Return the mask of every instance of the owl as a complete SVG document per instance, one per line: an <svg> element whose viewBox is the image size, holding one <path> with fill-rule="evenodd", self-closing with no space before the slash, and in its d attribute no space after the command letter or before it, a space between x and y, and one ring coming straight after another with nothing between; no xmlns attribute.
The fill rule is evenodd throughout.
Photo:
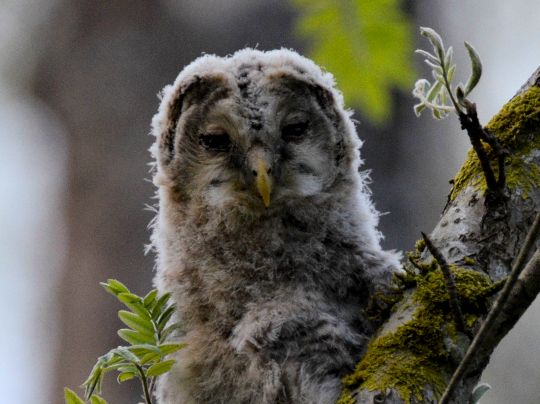
<svg viewBox="0 0 540 404"><path fill-rule="evenodd" d="M381 249L377 213L372 202L365 173L359 172L361 144L349 111L345 110L341 93L336 89L332 75L292 50L264 51L245 49L225 58L206 54L185 67L174 83L163 90L159 110L152 120L152 132L156 139L151 149L155 161L154 182L158 189L159 207L151 239L157 255L155 284L161 292L170 292L176 304L180 329L175 337L188 345L177 353L175 367L158 382L156 397L159 404L214 403L334 403L340 394L340 378L351 371L365 349L374 327L365 310L374 291L388 287L399 265L399 254Z"/></svg>

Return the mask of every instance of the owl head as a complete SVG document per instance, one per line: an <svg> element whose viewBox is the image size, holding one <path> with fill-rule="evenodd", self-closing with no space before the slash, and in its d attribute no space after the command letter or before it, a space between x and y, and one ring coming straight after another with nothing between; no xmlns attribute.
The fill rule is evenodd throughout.
<svg viewBox="0 0 540 404"><path fill-rule="evenodd" d="M152 122L152 131L157 139L151 150L157 163L155 181L158 186L167 190L175 201L182 204L195 203L215 210L238 209L250 214L260 215L310 203L315 204L344 193L361 192L364 188L362 177L358 172L360 143L349 112L345 110L341 93L335 88L333 76L296 52L284 49L266 52L253 49L245 49L227 57L204 55L185 67L173 84L162 90L160 107Z"/></svg>

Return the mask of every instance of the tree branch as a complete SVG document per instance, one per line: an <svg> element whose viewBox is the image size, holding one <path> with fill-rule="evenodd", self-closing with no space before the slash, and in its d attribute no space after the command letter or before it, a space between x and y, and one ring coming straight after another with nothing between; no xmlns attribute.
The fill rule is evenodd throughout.
<svg viewBox="0 0 540 404"><path fill-rule="evenodd" d="M518 301L520 305L529 306L535 298L538 291L532 297L529 289L522 288L523 297L515 296L516 292L515 286L522 271L527 258L538 236L540 228L540 211L536 216L535 220L528 233L524 244L513 266L512 271L508 278L502 291L479 331L476 335L465 356L454 373L439 403L440 404L445 404L449 403L455 388L460 381L470 365L474 361L478 362L477 357L481 347L484 352L493 350L496 346L488 347L485 346L485 340L496 324L501 322L500 316L503 311L511 312L512 307L508 307L508 299L513 292L513 304ZM538 250L527 266L526 276L540 278L540 273L536 274L529 274L530 271L539 270L538 261L540 257ZM496 343L512 328L510 326L503 335L499 332L500 337ZM513 325L520 318L513 314L512 319L514 319ZM540 282L537 287L540 291ZM492 337L492 342L496 342Z"/></svg>
<svg viewBox="0 0 540 404"><path fill-rule="evenodd" d="M459 301L455 283L451 270L445 258L433 244L426 234L422 232L422 236L426 244L426 246L439 265L444 276L449 296L449 302L456 326L457 330L463 333L468 334L463 317Z"/></svg>
<svg viewBox="0 0 540 404"><path fill-rule="evenodd" d="M485 198L488 203L494 202L499 203L504 200L504 189L506 185L505 163L505 159L508 154L506 150L501 147L499 142L496 137L482 127L479 121L475 104L465 99L466 113L461 112L461 110L457 110L462 129L467 131L471 144L479 159L485 178L490 198ZM493 151L497 159L498 171L498 178L496 179L492 169L489 155L481 141L488 143Z"/></svg>
<svg viewBox="0 0 540 404"><path fill-rule="evenodd" d="M483 342L458 383L449 402L458 403L467 402L493 350L530 304L540 289L540 253L536 252L525 268L519 273L534 243L534 236L526 238L527 231L540 209L540 142L538 132L540 125L540 68L516 96L480 132L478 142L487 142L496 156L509 152L506 172L499 171L499 179L484 180L484 165L474 153L470 153L467 160L454 180L453 190L439 222L429 237L436 249L453 269L462 310L468 322L476 318L479 323L486 314L487 298L502 287L500 303L489 331L484 331ZM408 286L401 301L396 304L388 319L376 333L356 371L344 380L343 402L400 404L405 403L437 403L456 368L463 358L470 342L461 334L456 335L450 310L433 323L433 309L440 310L441 296L438 292L441 278L423 262L429 252L424 251L421 257L412 261L418 270L411 267L411 273L416 273L417 288ZM502 203L492 204L485 200L490 197L489 186L499 187L504 178L506 183ZM492 146L491 136L498 138L499 146ZM413 285L415 275L411 275L411 281L406 285ZM435 303L430 304L426 296ZM492 281L486 280L486 273Z"/></svg>

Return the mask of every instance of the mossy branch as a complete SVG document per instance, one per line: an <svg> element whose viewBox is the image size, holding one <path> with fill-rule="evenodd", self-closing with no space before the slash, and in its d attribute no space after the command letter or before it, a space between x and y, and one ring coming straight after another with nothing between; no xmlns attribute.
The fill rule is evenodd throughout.
<svg viewBox="0 0 540 404"><path fill-rule="evenodd" d="M449 303L454 319L456 327L458 331L471 336L470 332L466 328L458 297L455 281L449 266L446 260L442 254L434 245L427 235L422 232L422 236L428 249L439 265L445 279L448 293L449 295Z"/></svg>
<svg viewBox="0 0 540 404"><path fill-rule="evenodd" d="M519 273L536 241L525 241L528 229L540 210L540 68L514 98L507 103L484 129L476 119L474 123L479 141L486 153L492 173L492 181L489 185L480 160L475 150L471 150L466 161L454 181L450 197L441 219L431 234L430 239L445 260L454 278L465 325L472 330L481 328L482 319L487 317L493 294L508 295L493 316L495 322L484 336L472 361L462 367L464 371L457 381L451 402L474 402L489 389L484 385L475 388L493 350L514 325L540 291L540 252L536 252L523 270ZM409 255L410 262L403 300L397 303L388 319L377 332L356 370L343 380L344 388L340 403L384 402L388 404L407 403L437 403L469 348L470 340L457 331L458 327L448 303L448 285L435 260L426 262L427 253L423 247ZM424 109L443 101L441 93L436 97L425 88ZM504 192L503 203L493 203L489 186ZM473 105L461 99L460 109L464 115L477 113ZM440 104L439 116L454 106ZM434 83L435 91L445 87ZM506 165L499 164L504 157ZM513 274L504 279L504 273Z"/></svg>
<svg viewBox="0 0 540 404"><path fill-rule="evenodd" d="M449 403L456 386L460 381L472 362L477 356L481 347L485 351L485 340L487 336L492 330L494 326L500 319L499 317L507 304L509 298L524 267L527 258L538 237L540 230L540 211L536 217L528 233L520 252L513 265L511 272L499 297L492 308L478 333L476 335L463 359L454 373L439 403L440 404L445 404ZM530 273L537 266L540 259L540 253L538 250L527 266ZM527 305L533 301L529 301ZM536 295L530 297L536 297Z"/></svg>
<svg viewBox="0 0 540 404"><path fill-rule="evenodd" d="M476 105L465 99L462 101L465 106L465 113L459 110L458 114L462 129L466 130L473 148L479 160L486 180L487 188L486 203L502 203L505 199L504 191L506 186L505 163L505 158L509 153L500 146L498 139L481 126L477 113ZM498 171L498 178L496 178L492 168L488 153L482 142L484 141L489 144L497 159Z"/></svg>

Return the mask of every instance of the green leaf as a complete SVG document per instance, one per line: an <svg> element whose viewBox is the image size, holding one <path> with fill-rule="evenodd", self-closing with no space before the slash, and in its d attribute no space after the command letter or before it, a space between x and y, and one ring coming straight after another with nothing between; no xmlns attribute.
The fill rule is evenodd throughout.
<svg viewBox="0 0 540 404"><path fill-rule="evenodd" d="M129 329L121 329L116 332L122 339L131 344L155 344L156 342L155 338L141 333L137 331Z"/></svg>
<svg viewBox="0 0 540 404"><path fill-rule="evenodd" d="M450 65L451 65L453 56L453 47L451 46L447 49L444 60L444 65L447 70L448 70Z"/></svg>
<svg viewBox="0 0 540 404"><path fill-rule="evenodd" d="M120 346L110 351L115 353L114 354L119 356L129 362L138 363L139 359L139 358L126 347ZM132 330L127 330L130 331Z"/></svg>
<svg viewBox="0 0 540 404"><path fill-rule="evenodd" d="M168 360L160 362L149 367L146 373L148 377L153 377L158 376L167 372L170 370L176 361L173 359L169 360Z"/></svg>
<svg viewBox="0 0 540 404"><path fill-rule="evenodd" d="M178 344L165 344L159 345L159 348L163 356L173 353L181 349L185 348L188 344L182 343Z"/></svg>
<svg viewBox="0 0 540 404"><path fill-rule="evenodd" d="M84 400L81 399L75 392L68 388L64 388L64 394L65 404L85 404Z"/></svg>
<svg viewBox="0 0 540 404"><path fill-rule="evenodd" d="M414 105L414 112L417 117L420 117L421 113L426 107L427 106L423 103L419 103L419 104Z"/></svg>
<svg viewBox="0 0 540 404"><path fill-rule="evenodd" d="M179 323L175 323L165 328L161 333L160 340L161 338L161 341L167 340L166 339L170 334L176 330L182 329Z"/></svg>
<svg viewBox="0 0 540 404"><path fill-rule="evenodd" d="M491 389L490 385L486 383L480 383L479 385L475 387L472 393L469 403L473 404L477 404L483 395Z"/></svg>
<svg viewBox="0 0 540 404"><path fill-rule="evenodd" d="M159 317L157 321L158 330L163 330L167 324L176 308L173 304L167 308Z"/></svg>
<svg viewBox="0 0 540 404"><path fill-rule="evenodd" d="M444 85L444 73L442 69L442 67L438 66L432 70L432 75L435 79L437 81L441 81Z"/></svg>
<svg viewBox="0 0 540 404"><path fill-rule="evenodd" d="M480 58L473 46L466 42L465 41L465 46L467 49L472 66L472 73L465 86L464 91L466 97L475 87L480 79L482 72L482 66Z"/></svg>
<svg viewBox="0 0 540 404"><path fill-rule="evenodd" d="M367 118L376 123L381 123L390 115L392 104L392 91L396 88L406 89L414 78L411 54L412 48L412 27L410 19L404 11L400 0L372 1L359 0L337 1L333 2L325 0L293 0L299 15L296 28L298 33L309 41L308 55L317 63L334 74L338 87L342 90L346 103L360 108Z"/></svg>
<svg viewBox="0 0 540 404"><path fill-rule="evenodd" d="M443 87L439 94L440 96L440 100L441 106L442 106L446 105L447 101L447 95L448 93L446 87ZM447 115L446 111L443 115L443 118L447 116ZM452 109L454 109L453 106Z"/></svg>
<svg viewBox="0 0 540 404"><path fill-rule="evenodd" d="M94 366L90 374L86 380L83 384L85 388L85 398L90 397L95 391L100 392L101 386L101 382L103 375L103 363L102 358L99 358L97 363Z"/></svg>
<svg viewBox="0 0 540 404"><path fill-rule="evenodd" d="M442 39L436 31L431 28L427 27L420 27L420 31L421 35L427 38L431 43L442 65L444 61L445 55L443 43Z"/></svg>
<svg viewBox="0 0 540 404"><path fill-rule="evenodd" d="M122 373L125 372L130 372L135 373L138 371L137 367L133 364L132 363L128 363L118 367L117 370Z"/></svg>
<svg viewBox="0 0 540 404"><path fill-rule="evenodd" d="M125 306L128 307L131 311L148 320L151 320L151 314L142 303L124 303Z"/></svg>
<svg viewBox="0 0 540 404"><path fill-rule="evenodd" d="M455 72L456 68L456 66L455 64L450 66L447 72L447 78L449 83L451 83L453 79Z"/></svg>
<svg viewBox="0 0 540 404"><path fill-rule="evenodd" d="M120 293L128 293L130 292L128 288L122 283L117 280L113 279L108 279L106 283L100 283L108 292L116 296Z"/></svg>
<svg viewBox="0 0 540 404"><path fill-rule="evenodd" d="M140 361L141 365L145 365L150 363L156 361L160 360L162 357L162 356L163 355L150 352L142 356Z"/></svg>
<svg viewBox="0 0 540 404"><path fill-rule="evenodd" d="M436 81L428 92L426 97L428 101L428 102L432 102L439 94L443 85L444 84L440 81Z"/></svg>
<svg viewBox="0 0 540 404"><path fill-rule="evenodd" d="M107 401L98 395L95 395L95 394L91 396L90 401L91 404L107 404Z"/></svg>
<svg viewBox="0 0 540 404"><path fill-rule="evenodd" d="M152 318L158 318L163 308L166 304L170 298L171 294L170 293L166 293L159 297L159 298L156 303L152 309Z"/></svg>
<svg viewBox="0 0 540 404"><path fill-rule="evenodd" d="M117 370L118 370L126 366L131 362L122 361L122 362L110 365L103 368L103 371L106 372Z"/></svg>
<svg viewBox="0 0 540 404"><path fill-rule="evenodd" d="M121 383L134 378L137 374L132 372L123 372L118 375L117 378L118 383Z"/></svg>
<svg viewBox="0 0 540 404"><path fill-rule="evenodd" d="M152 289L143 299L143 303L146 308L150 309L155 301L156 299L157 293L157 289Z"/></svg>
<svg viewBox="0 0 540 404"><path fill-rule="evenodd" d="M425 57L426 57L426 59L438 65L440 64L438 58L430 53L424 50L420 49L416 49L415 52Z"/></svg>
<svg viewBox="0 0 540 404"><path fill-rule="evenodd" d="M438 63L431 62L430 60L426 59L423 61L429 66L434 69L440 69L440 64Z"/></svg>
<svg viewBox="0 0 540 404"><path fill-rule="evenodd" d="M154 353L160 355L162 354L160 348L157 346L153 344L135 344L137 345L133 345L128 348L129 350L140 358L145 355L149 353Z"/></svg>
<svg viewBox="0 0 540 404"><path fill-rule="evenodd" d="M154 328L151 321L138 315L134 313L123 310L120 310L118 313L120 320L126 325L136 331L149 336L153 338L154 334Z"/></svg>
<svg viewBox="0 0 540 404"><path fill-rule="evenodd" d="M117 298L123 303L141 303L142 305L142 301L141 297L140 297L135 294L128 292L123 292L118 294Z"/></svg>

